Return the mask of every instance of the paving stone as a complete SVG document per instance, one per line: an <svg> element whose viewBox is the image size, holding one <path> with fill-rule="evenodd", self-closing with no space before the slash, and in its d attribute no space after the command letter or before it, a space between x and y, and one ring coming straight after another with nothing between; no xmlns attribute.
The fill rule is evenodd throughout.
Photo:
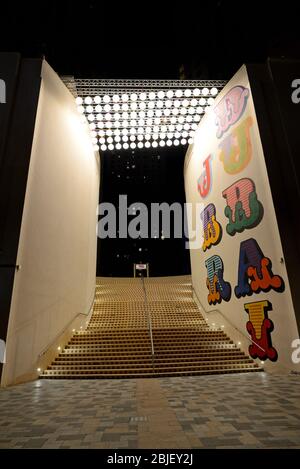
<svg viewBox="0 0 300 469"><path fill-rule="evenodd" d="M299 399L300 377L292 375L270 375L262 373L247 374L129 380L85 380L37 381L0 390L0 448L181 448L300 448L300 406Z"/></svg>

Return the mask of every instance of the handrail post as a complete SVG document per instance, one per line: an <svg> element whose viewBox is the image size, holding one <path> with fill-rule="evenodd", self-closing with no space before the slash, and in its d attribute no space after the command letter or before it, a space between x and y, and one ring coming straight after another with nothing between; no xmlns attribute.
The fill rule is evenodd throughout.
<svg viewBox="0 0 300 469"><path fill-rule="evenodd" d="M148 304L146 290L144 282L144 278L142 274L141 279L144 296L145 309L147 317L148 326L148 330L150 338L151 345L151 349L152 363L153 371L155 371L155 355L153 338L152 327L152 320L151 315L148 308Z"/></svg>

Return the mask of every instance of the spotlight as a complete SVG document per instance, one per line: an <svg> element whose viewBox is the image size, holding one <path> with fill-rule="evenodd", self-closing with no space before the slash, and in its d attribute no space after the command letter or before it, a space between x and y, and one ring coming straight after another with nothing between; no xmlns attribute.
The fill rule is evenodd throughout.
<svg viewBox="0 0 300 469"><path fill-rule="evenodd" d="M167 140L166 144L168 145L166 146L172 146L172 141L171 140Z"/></svg>
<svg viewBox="0 0 300 469"><path fill-rule="evenodd" d="M158 146L158 143L155 141L152 142L152 147L155 148Z"/></svg>
<svg viewBox="0 0 300 469"><path fill-rule="evenodd" d="M89 105L92 104L92 98L88 96L88 98L87 96L84 100L85 104Z"/></svg>
<svg viewBox="0 0 300 469"><path fill-rule="evenodd" d="M146 141L145 143L145 147L148 148L150 148L151 145L149 141Z"/></svg>
<svg viewBox="0 0 300 469"><path fill-rule="evenodd" d="M166 94L162 91L159 91L157 95L159 99L163 99L165 95Z"/></svg>
<svg viewBox="0 0 300 469"><path fill-rule="evenodd" d="M114 150L114 145L113 144L109 144L108 147L109 150Z"/></svg>
<svg viewBox="0 0 300 469"><path fill-rule="evenodd" d="M168 90L170 91L167 91L166 95L168 98L172 98L174 96L174 92L172 90Z"/></svg>
<svg viewBox="0 0 300 469"><path fill-rule="evenodd" d="M128 111L129 109L129 107L127 103L123 103L122 106L122 111Z"/></svg>
<svg viewBox="0 0 300 469"><path fill-rule="evenodd" d="M179 141L178 139L175 139L173 143L174 143L175 146L178 146L180 142Z"/></svg>
<svg viewBox="0 0 300 469"><path fill-rule="evenodd" d="M138 142L137 146L139 147L137 148L141 148L140 149L144 147L143 143L142 142Z"/></svg>
<svg viewBox="0 0 300 469"><path fill-rule="evenodd" d="M139 96L140 100L142 101L146 100L146 96L147 98L146 93L141 93Z"/></svg>
<svg viewBox="0 0 300 469"><path fill-rule="evenodd" d="M182 93L183 95L182 90L176 90L175 95L177 97L182 97Z"/></svg>
<svg viewBox="0 0 300 469"><path fill-rule="evenodd" d="M193 90L193 95L195 96L199 96L201 93L200 89L196 88Z"/></svg>
<svg viewBox="0 0 300 469"><path fill-rule="evenodd" d="M121 97L121 98L123 102L127 102L129 98L130 97L126 94L123 94Z"/></svg>
<svg viewBox="0 0 300 469"><path fill-rule="evenodd" d="M113 110L117 112L118 111L120 110L120 105L116 103L116 104L113 105Z"/></svg>
<svg viewBox="0 0 300 469"><path fill-rule="evenodd" d="M105 103L109 103L110 101L110 96L109 95L105 95L103 98L103 102Z"/></svg>
<svg viewBox="0 0 300 469"><path fill-rule="evenodd" d="M185 145L187 142L185 138L181 139L181 142L179 142L183 145Z"/></svg>
<svg viewBox="0 0 300 469"><path fill-rule="evenodd" d="M136 147L136 145L133 141L131 144L130 142L130 147L131 149L135 149Z"/></svg>
<svg viewBox="0 0 300 469"><path fill-rule="evenodd" d="M218 93L218 89L214 87L212 89L211 87L210 93L212 96L216 96Z"/></svg>
<svg viewBox="0 0 300 469"><path fill-rule="evenodd" d="M102 112L102 106L98 105L95 107L95 112L100 113Z"/></svg>
<svg viewBox="0 0 300 469"><path fill-rule="evenodd" d="M76 97L75 101L78 106L82 104L83 103L83 99L80 97Z"/></svg>
<svg viewBox="0 0 300 469"><path fill-rule="evenodd" d="M128 143L124 143L123 146L124 149L128 149L129 147Z"/></svg>
<svg viewBox="0 0 300 469"><path fill-rule="evenodd" d="M156 96L154 92L150 92L149 94L149 98L150 100L154 100Z"/></svg>
<svg viewBox="0 0 300 469"><path fill-rule="evenodd" d="M199 103L201 106L205 106L206 104L206 99L204 98L200 98Z"/></svg>
<svg viewBox="0 0 300 469"><path fill-rule="evenodd" d="M84 106L78 106L77 110L79 110L77 111L82 114L86 111L85 110Z"/></svg>
<svg viewBox="0 0 300 469"><path fill-rule="evenodd" d="M132 101L136 101L138 97L137 98L137 94L133 93L130 95L131 102Z"/></svg>
<svg viewBox="0 0 300 469"><path fill-rule="evenodd" d="M209 93L209 92L208 88L203 88L202 90L202 94L203 96L207 96Z"/></svg>
<svg viewBox="0 0 300 469"><path fill-rule="evenodd" d="M94 101L96 104L100 104L101 102L101 97L100 96L96 96L94 97Z"/></svg>
<svg viewBox="0 0 300 469"><path fill-rule="evenodd" d="M159 145L162 147L166 146L165 145L165 141L164 140L160 140Z"/></svg>
<svg viewBox="0 0 300 469"><path fill-rule="evenodd" d="M120 101L120 97L117 95L113 95L113 98L112 99L114 103L118 103Z"/></svg>
<svg viewBox="0 0 300 469"><path fill-rule="evenodd" d="M119 143L116 144L116 149L120 150L122 147L123 146Z"/></svg>

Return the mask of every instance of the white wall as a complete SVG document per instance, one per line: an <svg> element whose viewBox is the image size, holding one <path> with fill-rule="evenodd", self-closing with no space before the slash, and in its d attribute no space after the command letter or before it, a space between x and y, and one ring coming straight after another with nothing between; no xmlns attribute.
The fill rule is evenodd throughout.
<svg viewBox="0 0 300 469"><path fill-rule="evenodd" d="M42 69L42 80L34 136L17 259L17 264L21 265L21 271L16 271L7 338L6 363L3 370L2 385L6 385L31 378L34 374L39 353L45 349L78 313L88 313L94 295L96 268L96 210L99 192L99 155L94 153L86 125L81 123L73 97L49 65L44 61Z"/></svg>
<svg viewBox="0 0 300 469"><path fill-rule="evenodd" d="M244 307L245 304L267 300L273 305L268 314L269 319L273 322L274 330L269 333L273 347L277 350L278 360L272 361L267 356L264 360L266 370L292 369L299 370L299 365L294 364L291 359L292 350L291 345L293 340L299 337L297 328L283 252L274 209L268 178L246 67L242 67L216 99L215 104L202 120L196 133L194 144L189 147L185 161L185 182L186 200L194 205L189 220L194 227L197 219L200 223L201 243L196 249L191 249L192 282L198 296L206 311L218 310L236 326L250 337L245 326L250 317ZM264 255L272 261L272 272L283 279L285 286L283 293L272 288L268 291L253 292L249 295L236 297L234 289L238 282L238 278L240 243L251 238L256 240ZM225 229L230 220L225 215L226 200L221 193L241 178L250 178L255 183L257 196L264 209L263 216L261 220L233 235L229 235ZM231 300L208 304L208 291L206 283L208 275L205 263L214 254L222 259L224 267L224 280L231 284ZM199 212L211 203L215 205L217 221L222 228L222 236L218 243L213 243L203 251L202 244L203 229ZM248 148L243 164L241 164L241 146L231 162L222 160L220 144L233 135L230 148L239 147L236 130L246 119L252 119L247 142ZM248 96L240 110L236 115L237 120L232 118L237 110L231 107L234 99L227 94L235 86L246 87ZM200 193L197 186L200 175L204 170L203 163L211 154L211 177L209 190ZM231 126L224 126L222 135L218 134L217 115L223 103L225 105L222 116ZM197 215L196 204L202 204ZM236 100L237 108L242 101ZM203 179L204 187L208 180ZM222 100L226 94L226 101Z"/></svg>

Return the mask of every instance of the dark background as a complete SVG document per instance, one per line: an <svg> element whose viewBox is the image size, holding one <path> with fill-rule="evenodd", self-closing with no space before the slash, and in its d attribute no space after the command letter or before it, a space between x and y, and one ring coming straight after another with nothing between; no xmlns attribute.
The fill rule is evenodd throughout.
<svg viewBox="0 0 300 469"><path fill-rule="evenodd" d="M19 51L26 57L45 57L58 74L86 78L195 79L229 79L243 63L264 63L268 57L300 58L300 32L297 2L237 2L208 0L204 2L170 4L163 11L162 4L139 2L136 7L131 3L92 1L55 1L1 3L0 50L5 51ZM183 173L183 164L186 147L103 153L101 157L102 172L101 201L117 202L119 194L127 194L129 203L140 201L148 205L152 202L184 202ZM158 239L149 240L106 240L101 243L101 255L97 268L97 275L132 276L132 262L150 262L150 275L172 275L189 273L189 253L184 247L184 240Z"/></svg>

